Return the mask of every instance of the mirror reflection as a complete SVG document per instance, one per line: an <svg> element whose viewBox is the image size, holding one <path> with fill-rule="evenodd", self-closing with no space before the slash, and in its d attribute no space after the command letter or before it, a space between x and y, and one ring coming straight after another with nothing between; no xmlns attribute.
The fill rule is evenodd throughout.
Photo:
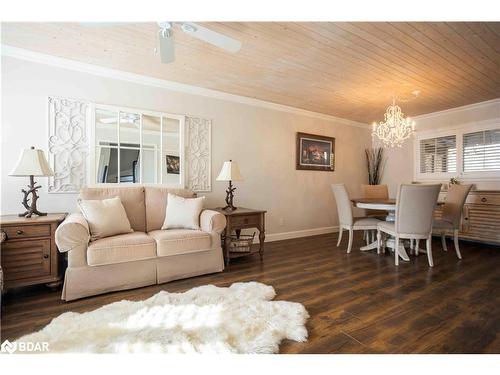
<svg viewBox="0 0 500 375"><path fill-rule="evenodd" d="M107 108L96 108L95 115L95 183L153 183L175 185L180 185L182 180L181 129L181 119L162 114L141 113L140 111L124 111Z"/></svg>

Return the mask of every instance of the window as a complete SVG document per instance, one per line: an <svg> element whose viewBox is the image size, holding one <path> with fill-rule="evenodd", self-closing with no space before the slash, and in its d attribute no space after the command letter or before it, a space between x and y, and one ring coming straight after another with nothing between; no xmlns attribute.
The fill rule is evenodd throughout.
<svg viewBox="0 0 500 375"><path fill-rule="evenodd" d="M416 181L434 180L439 181L445 181L453 177L472 182L479 180L500 181L500 127L498 119L494 119L472 124L466 124L455 128L433 129L417 132L414 143L414 177Z"/></svg>
<svg viewBox="0 0 500 375"><path fill-rule="evenodd" d="M93 133L93 159L91 175L94 183L136 183L167 184L183 187L184 177L183 135L184 117L180 116L142 110L101 105L95 105Z"/></svg>
<svg viewBox="0 0 500 375"><path fill-rule="evenodd" d="M457 160L456 135L424 139L420 140L420 173L451 173L456 172Z"/></svg>
<svg viewBox="0 0 500 375"><path fill-rule="evenodd" d="M500 129L495 129L493 130L489 130L463 134L463 171L466 172L491 171L500 171Z"/></svg>

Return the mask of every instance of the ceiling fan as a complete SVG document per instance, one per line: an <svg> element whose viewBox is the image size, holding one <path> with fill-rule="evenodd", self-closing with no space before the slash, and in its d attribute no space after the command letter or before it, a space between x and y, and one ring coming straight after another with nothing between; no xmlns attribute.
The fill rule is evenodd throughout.
<svg viewBox="0 0 500 375"><path fill-rule="evenodd" d="M228 52L235 53L240 50L242 43L237 40L197 24L189 22L157 22L159 28L159 49L161 62L167 64L173 62L175 59L174 34L174 24L180 25L181 30L190 36L211 44ZM128 23L106 22L100 22L86 23L81 22L80 25L86 27L112 27L126 24Z"/></svg>
<svg viewBox="0 0 500 375"><path fill-rule="evenodd" d="M182 31L191 36L211 44L222 49L232 53L235 53L239 51L241 47L241 42L237 40L199 25L194 23L184 22L178 22ZM157 22L160 28L159 33L160 59L162 63L172 63L175 59L174 37L173 22Z"/></svg>
<svg viewBox="0 0 500 375"><path fill-rule="evenodd" d="M138 126L140 117L136 114L126 113L128 114L122 114L120 117L120 124L133 124ZM98 120L100 123L107 124L115 124L117 120L117 117L111 117L107 118L101 118Z"/></svg>

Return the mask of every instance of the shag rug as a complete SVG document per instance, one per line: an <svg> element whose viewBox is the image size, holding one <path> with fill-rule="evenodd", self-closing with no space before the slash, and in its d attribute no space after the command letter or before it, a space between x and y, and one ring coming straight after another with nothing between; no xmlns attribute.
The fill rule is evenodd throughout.
<svg viewBox="0 0 500 375"><path fill-rule="evenodd" d="M44 328L38 332L22 337L17 341L26 342L49 342L49 352L122 353L273 353L279 352L279 345L283 338L301 342L308 340L305 323L309 316L302 304L284 301L272 301L276 294L273 287L257 282L233 283L229 288L222 288L211 285L201 286L182 293L170 293L162 291L143 301L130 301L126 300L106 305L91 312L81 313L67 312L54 319Z"/></svg>

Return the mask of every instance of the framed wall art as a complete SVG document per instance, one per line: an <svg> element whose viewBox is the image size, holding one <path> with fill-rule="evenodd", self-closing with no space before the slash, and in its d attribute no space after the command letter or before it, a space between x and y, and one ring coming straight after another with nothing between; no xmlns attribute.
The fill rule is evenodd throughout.
<svg viewBox="0 0 500 375"><path fill-rule="evenodd" d="M335 153L335 138L324 136L298 132L296 139L296 170L303 170L334 171Z"/></svg>

